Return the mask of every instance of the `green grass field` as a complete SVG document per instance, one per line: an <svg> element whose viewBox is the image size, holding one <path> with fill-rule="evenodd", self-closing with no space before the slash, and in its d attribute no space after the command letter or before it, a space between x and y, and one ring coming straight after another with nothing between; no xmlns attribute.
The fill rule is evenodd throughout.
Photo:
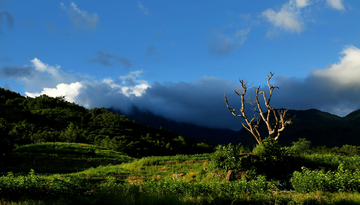
<svg viewBox="0 0 360 205"><path fill-rule="evenodd" d="M359 156L345 156L315 153L298 156L296 163L305 165L308 169L294 171L287 182L267 178L260 174L250 177L250 173L243 172L244 176L239 180L227 182L225 170L211 168L211 154L207 154L146 157L139 159L129 157L125 154L109 150L102 147L84 144L59 143L41 143L22 146L15 149L8 161L1 166L0 189L0 204L360 204L360 170ZM287 190L279 185L284 184Z"/></svg>

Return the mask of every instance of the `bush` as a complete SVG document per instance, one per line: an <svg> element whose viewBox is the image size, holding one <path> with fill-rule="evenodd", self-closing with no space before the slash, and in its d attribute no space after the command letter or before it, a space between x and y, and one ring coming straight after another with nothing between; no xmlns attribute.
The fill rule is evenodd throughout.
<svg viewBox="0 0 360 205"><path fill-rule="evenodd" d="M360 170L358 169L354 171L349 170L344 168L344 164L340 164L337 171L330 171L326 172L323 170L310 170L302 166L302 172L295 171L291 179L290 180L291 184L296 191L304 193L307 192L313 192L318 190L325 192L334 192L355 191L360 192Z"/></svg>
<svg viewBox="0 0 360 205"><path fill-rule="evenodd" d="M290 147L290 151L292 155L299 156L306 154L309 154L311 143L312 142L308 141L304 138L298 138L300 139L296 142L292 142L292 146Z"/></svg>
<svg viewBox="0 0 360 205"><path fill-rule="evenodd" d="M227 171L230 170L236 170L234 171L244 170L244 166L243 168L241 163L242 159L240 155L244 150L245 152L245 148L239 144L235 146L230 143L227 146L223 145L219 145L216 147L216 151L211 155L211 168L214 169L222 169Z"/></svg>
<svg viewBox="0 0 360 205"><path fill-rule="evenodd" d="M258 144L254 149L252 153L259 157L260 161L260 162L256 163L256 166L260 172L264 173L269 176L272 177L278 178L282 176L286 175L287 170L284 168L289 159L290 154L289 150L285 147L281 147L273 138L267 137L269 138L264 139L262 145Z"/></svg>

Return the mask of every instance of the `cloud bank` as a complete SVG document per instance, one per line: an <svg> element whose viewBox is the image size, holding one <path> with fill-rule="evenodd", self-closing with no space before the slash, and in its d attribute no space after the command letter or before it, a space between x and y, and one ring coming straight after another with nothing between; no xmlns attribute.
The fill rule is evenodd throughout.
<svg viewBox="0 0 360 205"><path fill-rule="evenodd" d="M198 125L237 130L241 129L241 118L237 118L230 114L223 99L224 94L226 91L230 106L239 112L240 106L240 99L234 92L236 85L235 81L226 80L216 77L203 76L192 82L155 82L150 85L142 76L142 71L131 71L126 75L120 76L116 79L108 78L96 80L81 79L60 70L60 66L51 66L44 63L35 57L31 65L17 66L5 66L0 69L0 78L12 78L23 82L28 88L30 84L37 83L37 92L26 92L26 95L32 97L44 94L55 97L61 95L66 95L66 100L82 105L90 109L94 107L113 107L129 113L132 105L151 111L156 114L181 122L193 123ZM339 61L323 69L314 70L305 78L287 77L277 73L270 82L281 89L274 90L271 103L275 108L298 109L309 109L314 108L341 116L360 108L360 81L356 80L360 78L360 49L353 46L346 46L340 54ZM266 72L263 76L264 82L260 90L268 91ZM246 96L253 98L255 93L250 87ZM253 115L250 111L251 105L246 105L249 116Z"/></svg>

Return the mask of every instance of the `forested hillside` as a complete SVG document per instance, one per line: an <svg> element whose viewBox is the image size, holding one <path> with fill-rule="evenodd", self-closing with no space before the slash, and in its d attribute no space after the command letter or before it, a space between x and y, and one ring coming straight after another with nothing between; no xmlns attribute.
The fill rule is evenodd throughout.
<svg viewBox="0 0 360 205"><path fill-rule="evenodd" d="M192 154L196 153L211 152L213 148L212 144L206 142L200 143L196 140L180 136L176 133L153 127L142 125L128 119L123 115L114 114L104 108L94 108L90 110L78 105L65 101L64 97L58 97L54 98L44 95L35 98L25 97L11 91L0 88L0 144L1 156L4 156L17 146L38 142L70 142L87 143L102 146L126 153L130 156L138 157L156 155Z"/></svg>

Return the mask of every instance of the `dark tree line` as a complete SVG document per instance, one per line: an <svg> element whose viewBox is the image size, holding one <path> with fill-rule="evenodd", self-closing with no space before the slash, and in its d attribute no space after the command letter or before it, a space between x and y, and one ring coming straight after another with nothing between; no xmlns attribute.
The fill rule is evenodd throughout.
<svg viewBox="0 0 360 205"><path fill-rule="evenodd" d="M191 154L209 152L213 151L213 147L212 143L206 142L200 143L196 140L180 136L175 133L161 129L138 124L134 121L131 121L123 115L114 114L105 108L94 108L89 110L76 104L67 102L63 96L54 98L44 95L35 98L25 97L11 91L0 88L0 157L6 156L14 147L26 144L40 142L71 142L95 144L123 152L129 155L138 157L156 155Z"/></svg>

